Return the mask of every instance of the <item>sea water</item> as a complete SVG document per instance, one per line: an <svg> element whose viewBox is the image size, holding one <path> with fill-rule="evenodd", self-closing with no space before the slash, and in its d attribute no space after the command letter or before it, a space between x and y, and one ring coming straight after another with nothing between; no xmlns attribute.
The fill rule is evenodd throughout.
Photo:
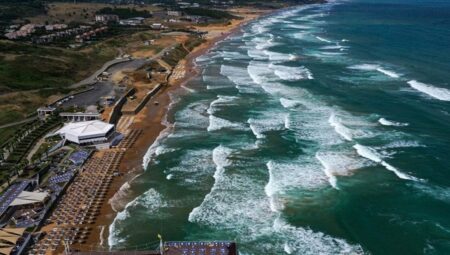
<svg viewBox="0 0 450 255"><path fill-rule="evenodd" d="M174 95L167 121L172 125L149 150L144 161L146 172L135 180L130 189L138 196L119 213L110 227L109 246L113 249L142 249L155 243L158 233L166 240L235 240L242 254L450 254L450 165L447 158L450 152L450 3L446 1L404 0L352 0L294 8L262 18L243 27L241 32L220 43L205 56L199 57L196 61L202 73L186 85L186 89Z"/></svg>

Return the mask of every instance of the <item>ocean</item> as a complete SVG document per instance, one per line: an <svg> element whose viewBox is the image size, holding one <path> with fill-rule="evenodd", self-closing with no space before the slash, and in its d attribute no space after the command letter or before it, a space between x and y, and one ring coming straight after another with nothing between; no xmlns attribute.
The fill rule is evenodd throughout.
<svg viewBox="0 0 450 255"><path fill-rule="evenodd" d="M143 161L146 171L134 181L130 190L137 195L115 219L110 228L109 245L113 250L155 247L158 233L166 240L235 240L242 254L450 254L450 165L447 160L450 150L450 2L442 0L349 0L297 7L262 18L243 27L241 32L229 37L195 61L202 72L171 97L173 101L166 121L169 127L149 149Z"/></svg>

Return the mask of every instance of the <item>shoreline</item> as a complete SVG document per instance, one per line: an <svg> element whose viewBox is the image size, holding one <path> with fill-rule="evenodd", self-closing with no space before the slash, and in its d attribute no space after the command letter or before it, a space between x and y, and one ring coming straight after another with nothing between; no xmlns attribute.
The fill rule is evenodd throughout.
<svg viewBox="0 0 450 255"><path fill-rule="evenodd" d="M171 81L154 96L149 101L142 111L135 116L134 122L130 125L129 129L140 129L144 131L131 148L126 149L124 156L120 162L119 170L122 175L113 179L112 185L106 196L108 202L103 203L99 215L87 242L80 250L85 250L89 246L88 250L104 250L108 249L109 227L113 222L118 213L124 209L129 202L133 200L136 196L130 189L133 181L145 171L143 162L144 158L158 142L158 141L171 131L172 124L167 121L167 116L171 108L172 103L171 94L174 93L178 94L183 93L182 88L192 79L201 73L195 62L195 59L207 53L220 42L229 37L239 32L242 27L258 19L284 11L294 7L289 7L265 12L246 19L241 20L233 26L224 26L217 36L209 38L190 52L187 56L178 63L185 71L183 77L175 81ZM153 104L157 101L158 105Z"/></svg>

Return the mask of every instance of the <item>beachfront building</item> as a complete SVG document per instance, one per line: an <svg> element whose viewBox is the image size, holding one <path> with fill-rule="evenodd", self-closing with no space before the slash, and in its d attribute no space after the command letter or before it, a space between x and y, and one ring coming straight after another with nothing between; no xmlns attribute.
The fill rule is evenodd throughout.
<svg viewBox="0 0 450 255"><path fill-rule="evenodd" d="M55 133L60 135L64 140L83 146L94 146L97 148L108 148L116 142L115 139L117 136L114 125L98 120L91 121L75 122L68 123L63 127Z"/></svg>

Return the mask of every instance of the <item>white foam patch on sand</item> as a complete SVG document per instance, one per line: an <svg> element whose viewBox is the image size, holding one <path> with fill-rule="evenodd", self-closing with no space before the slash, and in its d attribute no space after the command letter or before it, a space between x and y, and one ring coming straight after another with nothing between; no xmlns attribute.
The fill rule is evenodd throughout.
<svg viewBox="0 0 450 255"><path fill-rule="evenodd" d="M350 69L366 71L377 71L383 74L392 78L400 78L401 74L399 74L391 70L389 70L377 64L358 64L360 65L355 65L347 67Z"/></svg>
<svg viewBox="0 0 450 255"><path fill-rule="evenodd" d="M172 127L171 125L167 124L165 129L161 132L160 132L158 136L155 140L153 144L149 147L144 156L143 159L142 165L144 170L146 170L149 164L155 155L159 155L163 154L164 149L167 153L169 149L170 148L166 148L161 145L161 141L170 135L170 131Z"/></svg>
<svg viewBox="0 0 450 255"><path fill-rule="evenodd" d="M378 153L373 149L369 147L358 144L357 144L353 146L356 150L359 155L370 160L383 166L388 170L394 172L396 176L402 179L418 181L419 179L404 173L399 170L391 165L384 161Z"/></svg>
<svg viewBox="0 0 450 255"><path fill-rule="evenodd" d="M406 126L410 125L408 123L404 123L392 121L388 120L384 118L380 118L378 121L381 125L388 126L396 126L400 127L402 126Z"/></svg>
<svg viewBox="0 0 450 255"><path fill-rule="evenodd" d="M277 64L270 64L269 67L270 69L274 70L275 75L277 75L280 79L290 81L300 80L305 79L309 79L309 80L313 79L313 76L310 70L303 66L297 67L285 66Z"/></svg>
<svg viewBox="0 0 450 255"><path fill-rule="evenodd" d="M450 90L448 89L435 87L431 85L419 82L415 80L408 81L408 83L412 88L413 88L434 98L444 101L450 101Z"/></svg>
<svg viewBox="0 0 450 255"><path fill-rule="evenodd" d="M334 188L338 189L337 180L336 176L348 176L352 174L352 172L368 165L365 162L346 154L342 152L332 152L334 151L326 152L321 151L316 153L316 159L320 162L323 167L323 171L328 178L330 185Z"/></svg>

